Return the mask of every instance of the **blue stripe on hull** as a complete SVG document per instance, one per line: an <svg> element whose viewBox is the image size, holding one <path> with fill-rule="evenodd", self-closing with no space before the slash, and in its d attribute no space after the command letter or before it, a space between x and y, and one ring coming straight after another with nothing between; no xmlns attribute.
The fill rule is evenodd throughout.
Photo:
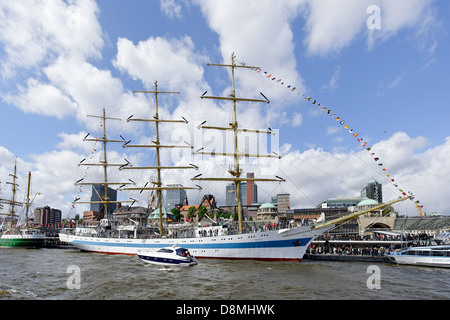
<svg viewBox="0 0 450 320"><path fill-rule="evenodd" d="M188 249L240 249L263 248L281 248L299 246L306 246L312 238L304 238L302 239L276 240L272 241L239 242L213 243L184 243L179 240L179 244ZM102 242L78 240L74 240L72 244L89 245L111 247L141 248L161 248L171 244L167 242L165 243L128 243L106 242Z"/></svg>

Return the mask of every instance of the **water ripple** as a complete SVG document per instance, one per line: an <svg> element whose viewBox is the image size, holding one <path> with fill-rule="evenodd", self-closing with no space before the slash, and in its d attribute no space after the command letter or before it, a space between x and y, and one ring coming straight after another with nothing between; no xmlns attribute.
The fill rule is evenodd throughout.
<svg viewBox="0 0 450 320"><path fill-rule="evenodd" d="M450 270L418 267L398 266L385 263L376 264L380 267L381 289L368 289L366 282L369 276L366 269L371 263L361 262L327 262L323 261L279 262L208 260L199 260L199 265L192 267L172 267L149 265L142 262L135 256L111 255L86 253L75 250L51 249L28 250L24 249L0 250L0 300L33 300L37 299L88 300L226 300L244 300L351 299L450 299ZM66 282L73 274L67 271L69 266L79 266L81 274L81 289L69 289Z"/></svg>

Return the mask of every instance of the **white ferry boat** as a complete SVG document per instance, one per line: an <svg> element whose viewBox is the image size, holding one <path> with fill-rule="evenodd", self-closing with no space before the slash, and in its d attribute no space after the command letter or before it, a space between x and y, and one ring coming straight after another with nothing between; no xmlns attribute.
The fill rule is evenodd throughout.
<svg viewBox="0 0 450 320"><path fill-rule="evenodd" d="M450 267L450 245L440 245L438 246L429 246L411 247L407 249L387 255L387 258L391 261L398 264L407 265L425 266L438 267Z"/></svg>

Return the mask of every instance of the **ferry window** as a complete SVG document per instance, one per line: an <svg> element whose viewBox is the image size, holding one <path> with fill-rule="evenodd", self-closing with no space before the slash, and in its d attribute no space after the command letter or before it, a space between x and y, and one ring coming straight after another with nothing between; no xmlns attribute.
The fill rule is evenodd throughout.
<svg viewBox="0 0 450 320"><path fill-rule="evenodd" d="M429 253L431 252L427 251L417 251L418 255L423 256L429 256Z"/></svg>
<svg viewBox="0 0 450 320"><path fill-rule="evenodd" d="M407 250L406 255L416 255L416 252L414 251L408 251Z"/></svg>
<svg viewBox="0 0 450 320"><path fill-rule="evenodd" d="M432 256L444 256L444 252L442 251L432 251Z"/></svg>

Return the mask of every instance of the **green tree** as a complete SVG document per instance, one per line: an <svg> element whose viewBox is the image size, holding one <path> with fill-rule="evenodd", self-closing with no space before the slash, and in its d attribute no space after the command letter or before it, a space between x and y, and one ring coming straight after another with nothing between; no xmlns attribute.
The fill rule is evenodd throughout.
<svg viewBox="0 0 450 320"><path fill-rule="evenodd" d="M181 213L179 209L178 208L174 208L170 211L174 214L175 218L176 221L180 221L181 217Z"/></svg>
<svg viewBox="0 0 450 320"><path fill-rule="evenodd" d="M207 208L203 206L201 206L198 208L198 212L197 210L199 220L203 218L203 217L207 215Z"/></svg>
<svg viewBox="0 0 450 320"><path fill-rule="evenodd" d="M197 211L197 209L193 206L192 206L188 209L188 213L187 216L190 220L193 216L194 218Z"/></svg>

